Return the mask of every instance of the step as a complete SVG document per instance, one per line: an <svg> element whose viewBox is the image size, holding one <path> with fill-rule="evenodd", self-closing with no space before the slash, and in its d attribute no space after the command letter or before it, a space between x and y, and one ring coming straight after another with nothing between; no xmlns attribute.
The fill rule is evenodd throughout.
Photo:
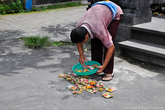
<svg viewBox="0 0 165 110"><path fill-rule="evenodd" d="M140 28L132 27L134 28L131 28L132 35L131 39L139 40L145 42L156 44L162 45L165 46L165 32L161 32L153 30L151 30Z"/></svg>
<svg viewBox="0 0 165 110"><path fill-rule="evenodd" d="M144 23L143 24L133 25L131 28L132 35L131 39L134 39L150 43L161 45L165 46L165 28L164 23L165 25L165 19L155 18L157 17L152 17L152 22Z"/></svg>
<svg viewBox="0 0 165 110"><path fill-rule="evenodd" d="M136 59L152 63L157 64L163 66L165 66L165 46L153 44L152 43L148 43L132 39L129 40L120 42L118 44L124 54Z"/></svg>

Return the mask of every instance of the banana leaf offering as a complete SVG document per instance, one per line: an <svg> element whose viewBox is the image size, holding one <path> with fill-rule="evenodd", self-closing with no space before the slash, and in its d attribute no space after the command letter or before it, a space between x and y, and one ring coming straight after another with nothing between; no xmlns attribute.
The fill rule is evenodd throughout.
<svg viewBox="0 0 165 110"><path fill-rule="evenodd" d="M93 94L97 92L97 91L101 92L104 91L107 93L103 93L102 96L107 99L110 98L112 98L114 95L111 93L114 92L116 89L113 87L105 87L102 81L98 81L94 79L91 79L90 76L85 76L75 77L75 75L60 74L58 75L60 78L64 78L68 81L74 85L70 85L66 87L68 89L73 91L73 94L80 95L78 94L82 94L82 91L86 91Z"/></svg>

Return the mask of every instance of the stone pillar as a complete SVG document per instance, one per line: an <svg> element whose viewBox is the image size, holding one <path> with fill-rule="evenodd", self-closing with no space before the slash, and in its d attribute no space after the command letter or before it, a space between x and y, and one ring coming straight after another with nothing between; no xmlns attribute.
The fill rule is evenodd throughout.
<svg viewBox="0 0 165 110"><path fill-rule="evenodd" d="M131 39L132 35L131 33L131 29L132 25L140 24L142 23L151 22L152 14L151 7L150 9L151 1L149 0L110 0L113 2L119 5L122 9L124 14L122 18L122 20L119 27L117 32L116 35L115 45L118 49L118 42L124 41L130 39Z"/></svg>
<svg viewBox="0 0 165 110"><path fill-rule="evenodd" d="M124 13L123 18L121 24L126 25L133 25L143 23L152 21L151 20L152 14L150 6L151 4L150 5L150 0L110 0L117 4L121 7Z"/></svg>

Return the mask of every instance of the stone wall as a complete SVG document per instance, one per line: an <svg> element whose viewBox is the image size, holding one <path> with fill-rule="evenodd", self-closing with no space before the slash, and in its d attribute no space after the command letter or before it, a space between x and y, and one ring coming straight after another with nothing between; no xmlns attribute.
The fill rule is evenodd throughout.
<svg viewBox="0 0 165 110"><path fill-rule="evenodd" d="M151 22L152 14L151 7L150 9L151 3L151 1L149 0L110 0L117 4L122 8L124 14L116 35L115 46L118 47L118 42L124 41L130 39L131 39L132 35L131 30L132 25L140 24L142 23Z"/></svg>
<svg viewBox="0 0 165 110"><path fill-rule="evenodd" d="M114 2L120 6L121 6L122 9L124 13L123 17L122 22L121 24L128 25L133 25L143 23L152 21L151 20L152 13L151 11L150 4L151 6L150 0L110 0Z"/></svg>
<svg viewBox="0 0 165 110"><path fill-rule="evenodd" d="M121 7L124 13L119 27L116 35L116 38L115 43L117 47L117 42L123 41L131 38L131 29L132 25L140 24L142 23L151 22L152 14L151 7L150 9L151 3L154 1L150 0L109 0L115 3ZM88 5L87 9L90 8L91 5L96 2L101 1L103 0L89 0L87 1L91 3L92 4Z"/></svg>

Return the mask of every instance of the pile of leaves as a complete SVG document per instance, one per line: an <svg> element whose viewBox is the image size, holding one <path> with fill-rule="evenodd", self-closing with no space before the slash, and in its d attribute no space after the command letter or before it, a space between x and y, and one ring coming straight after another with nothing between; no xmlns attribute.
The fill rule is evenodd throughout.
<svg viewBox="0 0 165 110"><path fill-rule="evenodd" d="M107 92L102 94L103 97L109 99L107 98L112 98L114 96L111 92L115 91L115 88L111 87L105 87L103 83L101 81L97 81L94 79L92 79L88 76L74 77L74 74L73 76L64 74L61 74L57 76L60 76L58 77L64 78L71 83L75 85L74 86L70 85L71 86L67 86L67 90L68 89L73 91L73 94L78 94L76 95L82 94L82 91L86 90L88 92L92 93L96 93L98 91L103 92L101 91L105 91Z"/></svg>

